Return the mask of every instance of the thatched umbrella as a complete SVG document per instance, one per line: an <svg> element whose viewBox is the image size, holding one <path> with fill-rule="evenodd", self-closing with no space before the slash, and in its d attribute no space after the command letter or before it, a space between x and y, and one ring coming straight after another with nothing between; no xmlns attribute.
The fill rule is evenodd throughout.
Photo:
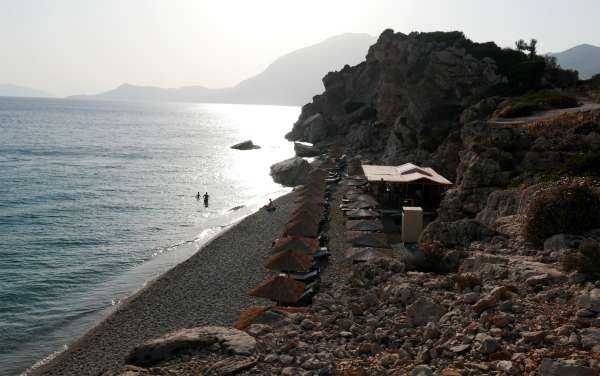
<svg viewBox="0 0 600 376"><path fill-rule="evenodd" d="M266 298L274 301L280 304L293 304L299 301L303 295L305 290L305 286L304 283L297 281L290 277L284 276L271 276L260 283L248 293L252 296Z"/></svg>
<svg viewBox="0 0 600 376"><path fill-rule="evenodd" d="M383 230L383 224L378 220L352 220L346 222L346 229L352 231L360 231L377 232Z"/></svg>
<svg viewBox="0 0 600 376"><path fill-rule="evenodd" d="M386 248L390 248L386 235L381 233L369 233L357 232L355 237L354 235L350 240L353 247L363 247Z"/></svg>
<svg viewBox="0 0 600 376"><path fill-rule="evenodd" d="M291 216L288 223L299 223L312 226L314 225L318 227L322 220L322 216L317 214L306 212L301 211Z"/></svg>
<svg viewBox="0 0 600 376"><path fill-rule="evenodd" d="M315 259L304 251L296 249L297 250L289 250L276 253L270 257L265 265L267 269L288 273L297 272L309 272Z"/></svg>
<svg viewBox="0 0 600 376"><path fill-rule="evenodd" d="M277 239L272 249L273 253L282 252L288 250L299 250L311 255L319 248L319 241L316 239L309 238L297 236L289 236L279 239Z"/></svg>
<svg viewBox="0 0 600 376"><path fill-rule="evenodd" d="M298 220L292 221L287 224L284 229L284 235L289 236L300 236L312 238L316 238L319 234L319 223L314 221L307 218L303 220Z"/></svg>
<svg viewBox="0 0 600 376"><path fill-rule="evenodd" d="M295 198L294 203L299 204L309 203L310 204L318 204L322 206L323 206L327 203L326 202L323 196L323 195L302 194L304 195L299 195Z"/></svg>
<svg viewBox="0 0 600 376"><path fill-rule="evenodd" d="M362 247L350 247L345 252L345 257L355 262L368 262L376 259L380 259L393 258L393 250L384 248Z"/></svg>
<svg viewBox="0 0 600 376"><path fill-rule="evenodd" d="M352 219L372 219L381 217L379 212L363 209L358 209L356 210L352 210L348 211L345 213L347 218Z"/></svg>
<svg viewBox="0 0 600 376"><path fill-rule="evenodd" d="M325 207L319 204L305 203L306 204L301 204L296 207L292 213L292 215L295 215L299 213L304 213L318 215L319 217L322 216L325 210Z"/></svg>

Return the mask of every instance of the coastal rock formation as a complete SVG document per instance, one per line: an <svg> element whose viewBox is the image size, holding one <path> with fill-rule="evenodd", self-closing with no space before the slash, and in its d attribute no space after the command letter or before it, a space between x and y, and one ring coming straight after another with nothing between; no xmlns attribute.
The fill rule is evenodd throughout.
<svg viewBox="0 0 600 376"><path fill-rule="evenodd" d="M231 149L244 150L260 149L260 146L254 144L253 141L249 140L230 146Z"/></svg>
<svg viewBox="0 0 600 376"><path fill-rule="evenodd" d="M219 351L230 354L247 356L252 354L255 350L256 342L253 338L246 333L233 328L212 326L207 326L180 330L166 335L160 338L149 341L133 349L127 359L125 363L139 366L148 367L170 359L174 354L192 351L198 352L204 350Z"/></svg>
<svg viewBox="0 0 600 376"><path fill-rule="evenodd" d="M289 159L279 162L271 166L271 175L274 181L283 185L292 187L303 184L306 175L310 169L310 164L302 158L298 157L294 157Z"/></svg>
<svg viewBox="0 0 600 376"><path fill-rule="evenodd" d="M294 145L294 149L296 156L301 157L315 157L321 154L321 152L318 148L313 145L308 145L303 143L295 142Z"/></svg>
<svg viewBox="0 0 600 376"><path fill-rule="evenodd" d="M287 137L291 140L307 141L320 146L335 144L342 145L350 155L361 154L383 162L394 163L414 162L420 164L430 164L439 162L442 171L452 176L458 160L458 151L449 146L457 142L461 115L465 109L477 103L490 90L506 81L498 72L498 67L494 60L481 55L482 47L467 40L462 33L414 33L407 35L386 30L370 49L365 62L353 67L346 66L340 72L331 72L323 78L325 92L314 97L313 101L303 107L300 117ZM489 111L488 107L494 107L492 103L488 105L481 104L479 112ZM476 112L469 117L477 117Z"/></svg>

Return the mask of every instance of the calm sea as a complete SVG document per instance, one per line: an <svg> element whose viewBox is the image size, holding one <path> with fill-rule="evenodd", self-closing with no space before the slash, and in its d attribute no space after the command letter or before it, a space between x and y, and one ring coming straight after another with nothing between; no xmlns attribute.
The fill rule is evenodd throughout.
<svg viewBox="0 0 600 376"><path fill-rule="evenodd" d="M224 228L285 191L269 178L269 165L293 155L293 146L282 138L299 114L298 107L201 104L153 104L34 99L0 98L0 375L15 375L66 346L92 326L124 298L166 270L189 257L208 239ZM231 150L229 145L251 138L262 149L247 151ZM209 192L209 208L195 198L196 192Z"/></svg>

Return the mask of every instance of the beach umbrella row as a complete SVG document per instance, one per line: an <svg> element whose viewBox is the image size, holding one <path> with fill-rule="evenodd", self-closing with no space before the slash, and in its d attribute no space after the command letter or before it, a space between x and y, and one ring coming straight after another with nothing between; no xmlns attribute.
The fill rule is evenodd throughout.
<svg viewBox="0 0 600 376"><path fill-rule="evenodd" d="M329 202L330 189L326 181L329 176L328 172L322 169L316 169L307 174L304 186L297 191L294 202L296 206L283 230L283 237L274 241L270 255L265 264L266 268L283 274L269 277L260 283L250 291L250 295L270 299L279 304L294 305L315 288L310 284L305 284L292 276L295 275L314 272L315 255L319 250L320 246L318 238L323 224L326 220Z"/></svg>

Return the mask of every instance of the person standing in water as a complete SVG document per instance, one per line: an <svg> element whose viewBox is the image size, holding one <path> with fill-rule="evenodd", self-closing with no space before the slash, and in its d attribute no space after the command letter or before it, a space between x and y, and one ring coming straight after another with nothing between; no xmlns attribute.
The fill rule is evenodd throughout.
<svg viewBox="0 0 600 376"><path fill-rule="evenodd" d="M209 196L207 192L205 192L204 196L203 194L204 203L205 207L208 207L209 200Z"/></svg>

